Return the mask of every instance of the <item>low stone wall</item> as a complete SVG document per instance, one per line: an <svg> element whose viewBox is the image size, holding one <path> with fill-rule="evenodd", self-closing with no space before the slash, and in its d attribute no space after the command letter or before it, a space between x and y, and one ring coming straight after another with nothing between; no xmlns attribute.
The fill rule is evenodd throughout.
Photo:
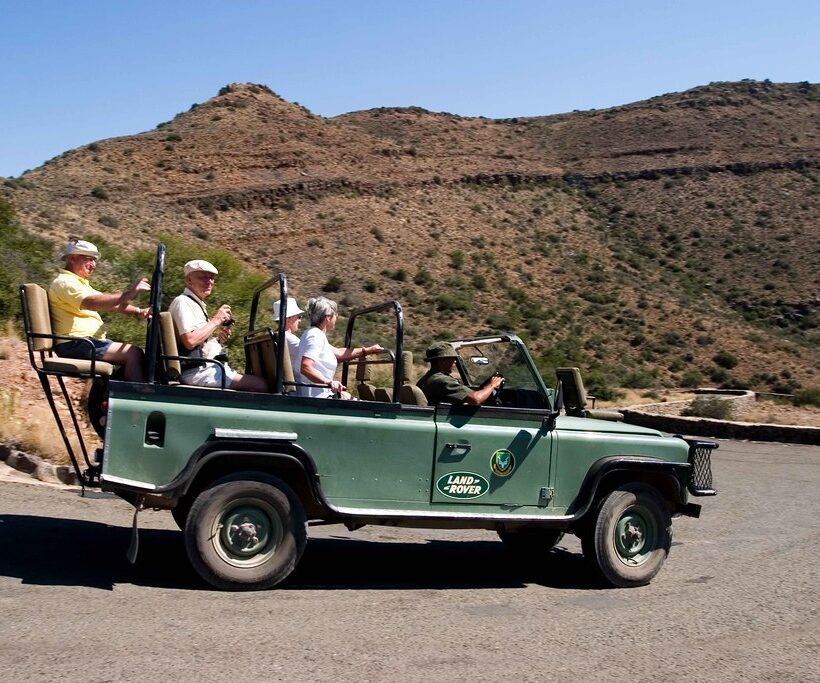
<svg viewBox="0 0 820 683"><path fill-rule="evenodd" d="M684 417L679 414L690 404L691 400L679 401L633 406L619 410L624 416L624 421L628 423L652 428L669 433L717 438L820 445L820 428L812 427L728 421L697 417ZM755 402L756 398L754 392L741 390L724 390L703 389L693 392L699 395L713 395L723 400L732 401L736 408L741 409Z"/></svg>
<svg viewBox="0 0 820 683"><path fill-rule="evenodd" d="M741 390L699 389L690 392L700 396L713 396L719 400L731 402L736 411L740 411L755 403L756 399L755 393L751 391ZM684 409L690 405L693 400L685 400L630 406L622 410L633 411L656 415L680 416Z"/></svg>

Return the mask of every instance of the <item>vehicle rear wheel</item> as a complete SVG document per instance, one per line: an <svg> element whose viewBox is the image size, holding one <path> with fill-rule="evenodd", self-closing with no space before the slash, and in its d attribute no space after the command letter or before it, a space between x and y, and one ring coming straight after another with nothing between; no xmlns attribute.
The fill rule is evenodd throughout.
<svg viewBox="0 0 820 683"><path fill-rule="evenodd" d="M556 529L528 528L524 528L512 531L498 531L498 536L508 550L517 555L530 558L537 558L545 555L564 537L564 532Z"/></svg>
<svg viewBox="0 0 820 683"><path fill-rule="evenodd" d="M606 581L617 587L633 587L647 584L660 570L668 554L671 544L671 517L663 500L654 488L640 485L628 485L615 490L605 498L599 510L594 526L582 539L583 552L596 566Z"/></svg>
<svg viewBox="0 0 820 683"><path fill-rule="evenodd" d="M107 377L96 377L93 380L89 389L86 406L88 418L90 424L99 437L105 438L105 422L107 414L109 389Z"/></svg>
<svg viewBox="0 0 820 683"><path fill-rule="evenodd" d="M245 473L247 478L222 481L200 493L191 506L185 525L185 543L188 556L195 570L208 582L217 588L229 590L259 590L272 587L286 578L293 570L304 552L307 540L304 508L288 485L274 477L262 474Z"/></svg>
<svg viewBox="0 0 820 683"><path fill-rule="evenodd" d="M177 502L176 506L171 509L171 514L178 527L183 531L185 530L187 519L191 506L191 501L186 498L182 498Z"/></svg>

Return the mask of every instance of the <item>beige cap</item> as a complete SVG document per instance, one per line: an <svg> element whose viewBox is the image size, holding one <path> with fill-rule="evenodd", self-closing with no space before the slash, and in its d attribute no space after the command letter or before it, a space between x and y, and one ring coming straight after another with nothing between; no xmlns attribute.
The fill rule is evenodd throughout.
<svg viewBox="0 0 820 683"><path fill-rule="evenodd" d="M200 259L195 259L184 264L184 275L186 276L193 272L200 271L211 273L215 275L219 273L214 265L207 261Z"/></svg>

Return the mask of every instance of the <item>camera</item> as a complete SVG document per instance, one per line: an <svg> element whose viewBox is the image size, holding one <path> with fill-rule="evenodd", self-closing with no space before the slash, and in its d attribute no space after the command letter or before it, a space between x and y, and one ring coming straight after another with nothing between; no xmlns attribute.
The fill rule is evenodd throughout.
<svg viewBox="0 0 820 683"><path fill-rule="evenodd" d="M230 327L235 324L236 320L235 318L231 317L223 322L222 321L222 326L226 327Z"/></svg>

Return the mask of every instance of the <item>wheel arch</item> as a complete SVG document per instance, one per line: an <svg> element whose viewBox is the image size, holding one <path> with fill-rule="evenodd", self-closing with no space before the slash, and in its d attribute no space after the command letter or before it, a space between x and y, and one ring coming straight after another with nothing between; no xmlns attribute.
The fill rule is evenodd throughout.
<svg viewBox="0 0 820 683"><path fill-rule="evenodd" d="M644 484L655 488L673 513L686 503L685 484L689 463L676 463L639 456L608 456L597 461L591 466L569 511L578 521L575 526L583 527L594 515L601 501L610 493L625 484Z"/></svg>
<svg viewBox="0 0 820 683"><path fill-rule="evenodd" d="M289 486L300 500L309 518L328 518L332 513L319 487L315 465L309 455L293 443L272 444L244 443L214 443L209 447L202 449L192 464L184 482L177 488L179 506L189 504L197 495L219 479L242 472L258 472L277 477Z"/></svg>

